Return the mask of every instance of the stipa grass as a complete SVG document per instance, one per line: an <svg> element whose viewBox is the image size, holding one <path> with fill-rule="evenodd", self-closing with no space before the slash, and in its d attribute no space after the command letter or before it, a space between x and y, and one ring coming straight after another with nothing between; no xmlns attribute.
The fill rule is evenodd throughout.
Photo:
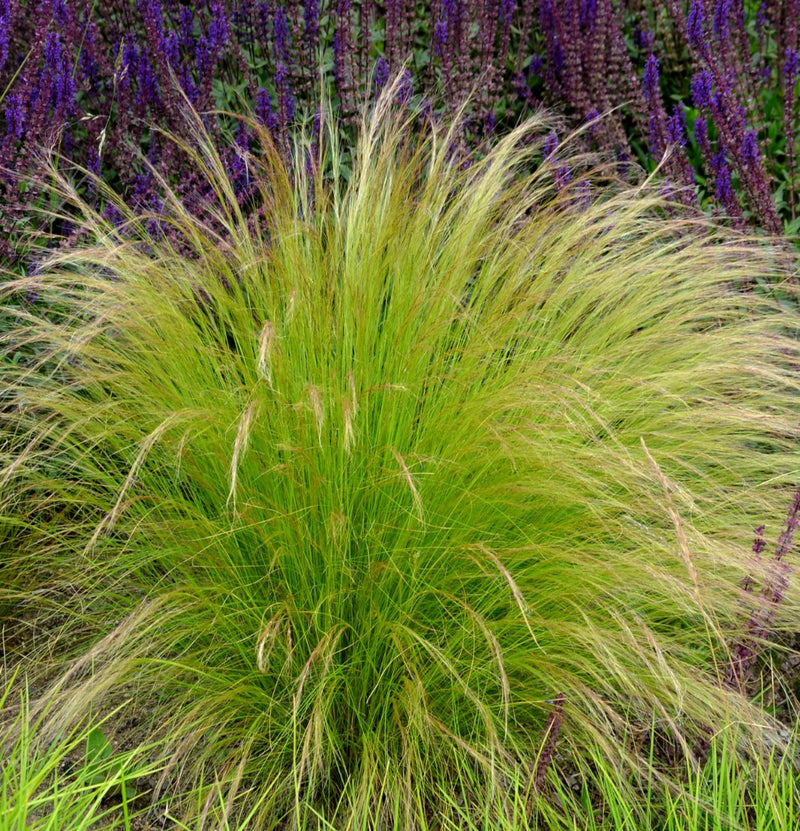
<svg viewBox="0 0 800 831"><path fill-rule="evenodd" d="M271 153L247 160L265 208L258 223L245 221L212 142L201 135L191 152L219 199L201 221L168 196L159 239L122 204L123 227L115 229L88 205L78 204L90 243L52 254L34 278L9 284L8 293L36 289L39 308L20 314L4 348L34 357L6 368L6 513L30 529L15 536L14 552L73 598L60 647L71 660L57 712L66 721L124 684L140 690L141 705L155 710L168 760L164 786L195 789L184 810L201 825L254 813L258 827L434 827L463 818L526 827L549 792L539 761L545 751L557 770L582 770L582 747L627 770L650 767L650 743L629 738L655 722L662 757L692 755L711 724L769 721L719 682L726 670L725 625L740 618L738 583L748 565L749 531L765 516L780 516L786 493L779 486L797 466L796 317L739 288L757 279L782 279L770 247L714 231L698 220L666 218L654 189L609 187L590 205L563 186L563 172L536 163L546 124L530 121L469 167L452 164L454 133L416 129L412 118L392 115L388 92L364 126L356 165L346 172L331 142L325 162L289 172ZM554 753L541 734L555 700L563 704L562 748ZM787 604L775 627L796 627L797 604Z"/></svg>

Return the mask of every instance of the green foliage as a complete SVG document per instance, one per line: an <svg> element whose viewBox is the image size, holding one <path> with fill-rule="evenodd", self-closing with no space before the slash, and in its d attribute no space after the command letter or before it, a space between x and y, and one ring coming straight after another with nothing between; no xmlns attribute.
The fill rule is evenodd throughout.
<svg viewBox="0 0 800 831"><path fill-rule="evenodd" d="M537 120L526 123L469 167L450 163L458 130L425 135L390 110L391 89L366 123L348 182L334 141L327 147L330 182L271 157L250 160L264 208L258 223L243 219L223 164L197 119L194 158L219 198L205 223L168 200L163 240L151 239L144 219L119 205L127 223L118 230L80 203L92 246L53 253L35 279L46 314L26 313L3 339L7 355L29 346L38 357L22 371L5 362L7 453L0 486L14 491L13 509L31 528L14 546L74 597L61 646L74 660L56 693L55 723L67 723L129 683L153 711L174 788L193 790L180 821L200 825L221 805L220 825L250 815L257 828L456 827L464 813L481 827L526 827L552 801L533 792L550 700L564 693L564 741L554 771L585 770L588 748L610 769L638 772L669 763L623 736L656 723L666 745L690 759L711 724L771 724L755 707L718 684L726 666L725 625L739 618L749 530L785 502L781 485L797 467L797 316L742 287L786 276L779 252L695 220L665 218L663 201L647 186L627 190L579 158L566 159L578 185L564 187L553 164L533 165L549 126ZM602 197L585 205L580 177L606 184ZM780 626L797 626L794 601L781 610ZM632 777L623 778L620 800L636 802ZM9 295L32 287L24 278L7 285ZM96 735L89 755L97 761L105 747ZM58 198L77 199L62 178Z"/></svg>
<svg viewBox="0 0 800 831"><path fill-rule="evenodd" d="M124 753L115 752L96 721L76 726L67 731L52 733L46 726L53 714L47 702L32 704L27 686L20 692L18 704L11 701L16 675L7 683L0 701L0 712L4 717L0 727L0 745L3 761L0 777L0 830L5 831L78 831L90 828L129 828L134 812L130 804L135 795L131 782L157 772L159 766L146 760L147 747ZM80 752L84 745L88 754L83 758Z"/></svg>

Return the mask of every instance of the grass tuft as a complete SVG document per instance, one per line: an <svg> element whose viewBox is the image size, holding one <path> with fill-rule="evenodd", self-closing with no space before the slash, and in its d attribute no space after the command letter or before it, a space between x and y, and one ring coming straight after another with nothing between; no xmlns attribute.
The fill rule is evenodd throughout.
<svg viewBox="0 0 800 831"><path fill-rule="evenodd" d="M56 652L66 666L52 716L66 724L132 686L159 728L154 735L168 756L161 787L195 794L179 806L186 827L235 827L248 816L257 828L534 827L560 804L557 785L575 777L587 784L598 763L615 772L622 804L636 804L642 776L666 776L679 759L692 766L710 728L758 724L765 740L775 732L767 715L722 682L729 663L726 632L740 618L751 528L780 511L797 468L797 317L743 287L787 278L775 249L687 217L670 218L654 185L624 188L606 170L560 152L576 186L540 157L549 128L541 117L527 122L469 165L451 163L455 135L392 111L390 89L363 125L357 160L349 171L332 143L304 169L287 170L262 131L261 154L247 160L264 207L257 224L244 220L222 162L197 118L197 144L187 148L216 196L200 218L168 192L158 238L122 204L120 228L80 201L62 177L55 186L84 231L84 244L50 253L35 276L6 284L6 298L36 289L37 306L19 309L14 327L3 335L3 510L15 527L11 561L47 578L63 622ZM798 625L797 590L790 585L774 626L788 630Z"/></svg>

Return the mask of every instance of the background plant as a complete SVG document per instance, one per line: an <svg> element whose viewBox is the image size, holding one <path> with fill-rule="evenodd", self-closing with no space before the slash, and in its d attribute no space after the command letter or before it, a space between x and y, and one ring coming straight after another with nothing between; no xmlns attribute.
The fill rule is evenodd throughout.
<svg viewBox="0 0 800 831"><path fill-rule="evenodd" d="M800 15L797 2L734 0L567 0L444 0L430 4L341 0L224 0L186 5L174 0L115 0L99 11L90 0L4 0L0 4L0 91L7 90L0 118L0 155L7 169L0 180L0 257L25 269L29 258L22 246L40 190L33 182L39 144L57 145L65 157L101 176L139 210L160 211L165 194L143 156L179 191L188 209L213 199L199 173L150 127L181 131L178 86L198 110L252 108L286 154L296 127L313 119L323 100L331 101L352 147L359 109L403 66L407 75L397 94L429 114L451 115L466 104L470 117L463 122L463 142L474 146L508 130L533 107L543 104L561 111L573 126L590 125L585 139L624 166L633 159L651 168L673 147L661 170L670 181L670 197L727 217L735 227L757 227L770 233L797 232L797 34ZM244 206L250 192L243 161L254 133L242 124L229 137L222 154ZM78 231L69 217L54 230L67 238ZM81 192L89 200L98 198L87 178ZM221 125L208 116L205 124L216 134Z"/></svg>
<svg viewBox="0 0 800 831"><path fill-rule="evenodd" d="M34 276L7 282L6 297L38 292L36 307L17 306L17 325L3 337L7 356L25 346L35 357L19 370L4 362L6 464L0 481L24 532L15 543L15 558L48 575L54 597L72 597L59 653L73 660L54 695L64 722L130 683L153 711L168 758L164 787L194 790L187 818L222 800L229 818L256 810L256 823L294 818L300 825L399 822L406 828L476 810L487 821L532 821L550 763L580 771L591 751L624 770L656 772L701 754L710 724L759 724L771 735L770 718L722 683L729 660L726 637L748 595L736 587L750 565L740 543L785 494L768 485L796 471L796 316L739 288L754 279L781 280L784 260L771 248L712 228L695 218L668 219L654 187L627 188L564 144L554 154L548 125L530 121L466 166L451 164L464 132L393 114L401 75L366 122L352 163L338 147L335 125L295 148L293 170L256 120L245 122L264 152L245 157L261 209L246 216L224 158L197 116L185 116L199 143L177 145L216 196L203 221L174 188L154 214L126 205L99 179L92 180L113 221L60 177L54 194L87 231L83 246L52 253ZM774 627L796 627L794 602L777 607ZM548 742L554 704L558 702L561 757Z"/></svg>

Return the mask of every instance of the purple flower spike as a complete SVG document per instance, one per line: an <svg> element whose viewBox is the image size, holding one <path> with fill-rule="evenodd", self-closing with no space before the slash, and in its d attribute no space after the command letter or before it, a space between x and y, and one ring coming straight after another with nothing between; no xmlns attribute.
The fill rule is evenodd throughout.
<svg viewBox="0 0 800 831"><path fill-rule="evenodd" d="M59 33L51 31L48 35L45 47L44 57L45 63L45 70L49 73L54 73L60 68L61 58L61 43Z"/></svg>
<svg viewBox="0 0 800 831"><path fill-rule="evenodd" d="M407 104L410 102L413 92L413 77L410 69L406 68L403 72L397 90L397 101L402 104Z"/></svg>
<svg viewBox="0 0 800 831"><path fill-rule="evenodd" d="M180 60L178 35L173 31L169 31L166 36L164 41L165 49L165 54L170 65L176 70L179 66Z"/></svg>
<svg viewBox="0 0 800 831"><path fill-rule="evenodd" d="M785 87L788 88L793 88L796 84L798 73L798 51L792 48L786 50L783 70ZM0 59L0 66L3 64Z"/></svg>
<svg viewBox="0 0 800 831"><path fill-rule="evenodd" d="M558 138L556 132L552 131L548 136L543 145L543 159L546 160L550 159L554 154L558 146Z"/></svg>
<svg viewBox="0 0 800 831"><path fill-rule="evenodd" d="M7 133L17 141L21 139L25 130L25 118L22 103L20 96L16 94L7 96L5 113L7 129Z"/></svg>
<svg viewBox="0 0 800 831"><path fill-rule="evenodd" d="M122 49L122 58L119 69L115 77L115 81L121 89L126 90L130 87L131 76L138 73L139 56L137 48L135 35L129 38L125 37Z"/></svg>
<svg viewBox="0 0 800 831"><path fill-rule="evenodd" d="M274 35L274 54L276 62L289 63L290 34L286 11L282 5L275 10L273 27Z"/></svg>
<svg viewBox="0 0 800 831"><path fill-rule="evenodd" d="M719 41L724 43L728 39L729 25L729 20L731 9L731 4L730 0L716 0L713 25L713 30L715 35Z"/></svg>
<svg viewBox="0 0 800 831"><path fill-rule="evenodd" d="M595 25L597 14L598 0L582 0L580 12L580 22L581 28L585 31L589 31L593 29Z"/></svg>
<svg viewBox="0 0 800 831"><path fill-rule="evenodd" d="M643 92L646 102L652 107L656 105L660 100L659 77L659 60L651 53L646 60L643 79Z"/></svg>
<svg viewBox="0 0 800 831"><path fill-rule="evenodd" d="M705 32L703 8L703 4L702 0L692 0L689 10L687 25L687 34L690 46L701 54L706 52L707 48L707 44Z"/></svg>
<svg viewBox="0 0 800 831"><path fill-rule="evenodd" d="M0 70L1 72L7 60L9 51L9 35L11 24L11 17L10 0L0 0Z"/></svg>
<svg viewBox="0 0 800 831"><path fill-rule="evenodd" d="M713 79L710 71L704 70L694 75L691 82L691 94L693 102L698 109L710 108L712 101L712 95Z"/></svg>
<svg viewBox="0 0 800 831"><path fill-rule="evenodd" d="M69 14L65 0L53 0L52 7L52 11L53 17L58 24L62 27L67 23Z"/></svg>
<svg viewBox="0 0 800 831"><path fill-rule="evenodd" d="M746 131L741 147L741 152L743 163L756 167L760 167L760 155L757 135L755 131L751 129Z"/></svg>
<svg viewBox="0 0 800 831"><path fill-rule="evenodd" d="M526 68L526 74L531 77L542 77L543 70L544 66L542 56L535 52Z"/></svg>
<svg viewBox="0 0 800 831"><path fill-rule="evenodd" d="M725 151L721 150L712 158L712 167L714 171L716 180L716 197L719 202L727 206L735 199L732 187L731 175L731 171L727 161Z"/></svg>
<svg viewBox="0 0 800 831"><path fill-rule="evenodd" d="M586 115L586 121L588 125L588 133L591 138L595 138L596 136L599 125L600 114L597 108L591 108Z"/></svg>
<svg viewBox="0 0 800 831"><path fill-rule="evenodd" d="M694 133L695 139L700 148L705 152L708 147L709 140L708 137L708 128L707 119L701 116L696 119L694 127Z"/></svg>
<svg viewBox="0 0 800 831"><path fill-rule="evenodd" d="M159 0L139 0L139 9L144 21L145 28L148 33L148 37L152 38L152 42L158 44L163 47L162 7Z"/></svg>
<svg viewBox="0 0 800 831"><path fill-rule="evenodd" d="M256 111L256 116L271 132L275 133L278 128L278 120L273 110L270 95L264 88L260 88L257 92Z"/></svg>
<svg viewBox="0 0 800 831"><path fill-rule="evenodd" d="M444 47L447 41L447 24L445 20L440 19L435 22L434 27L433 50L435 55L441 57L444 51Z"/></svg>
<svg viewBox="0 0 800 831"><path fill-rule="evenodd" d="M669 118L667 122L667 139L670 144L684 147L686 144L686 124L685 111L683 107L676 105L673 109L673 113Z"/></svg>
<svg viewBox="0 0 800 831"><path fill-rule="evenodd" d="M140 106L145 107L148 105L157 106L159 101L159 90L157 81L150 61L143 55L139 61L138 72L139 93L138 102Z"/></svg>
<svg viewBox="0 0 800 831"><path fill-rule="evenodd" d="M319 35L319 0L305 0L303 16L306 36L312 46L316 45Z"/></svg>
<svg viewBox="0 0 800 831"><path fill-rule="evenodd" d="M193 50L195 38L193 32L193 14L191 6L181 6L179 17L179 23L181 44L185 50Z"/></svg>
<svg viewBox="0 0 800 831"><path fill-rule="evenodd" d="M219 0L215 0L211 5L212 19L209 29L209 48L212 54L218 58L222 55L228 42L229 36L229 25L224 5Z"/></svg>
<svg viewBox="0 0 800 831"><path fill-rule="evenodd" d="M388 81L389 73L388 63L384 56L380 56L376 62L373 75L373 88L375 97L377 97Z"/></svg>

